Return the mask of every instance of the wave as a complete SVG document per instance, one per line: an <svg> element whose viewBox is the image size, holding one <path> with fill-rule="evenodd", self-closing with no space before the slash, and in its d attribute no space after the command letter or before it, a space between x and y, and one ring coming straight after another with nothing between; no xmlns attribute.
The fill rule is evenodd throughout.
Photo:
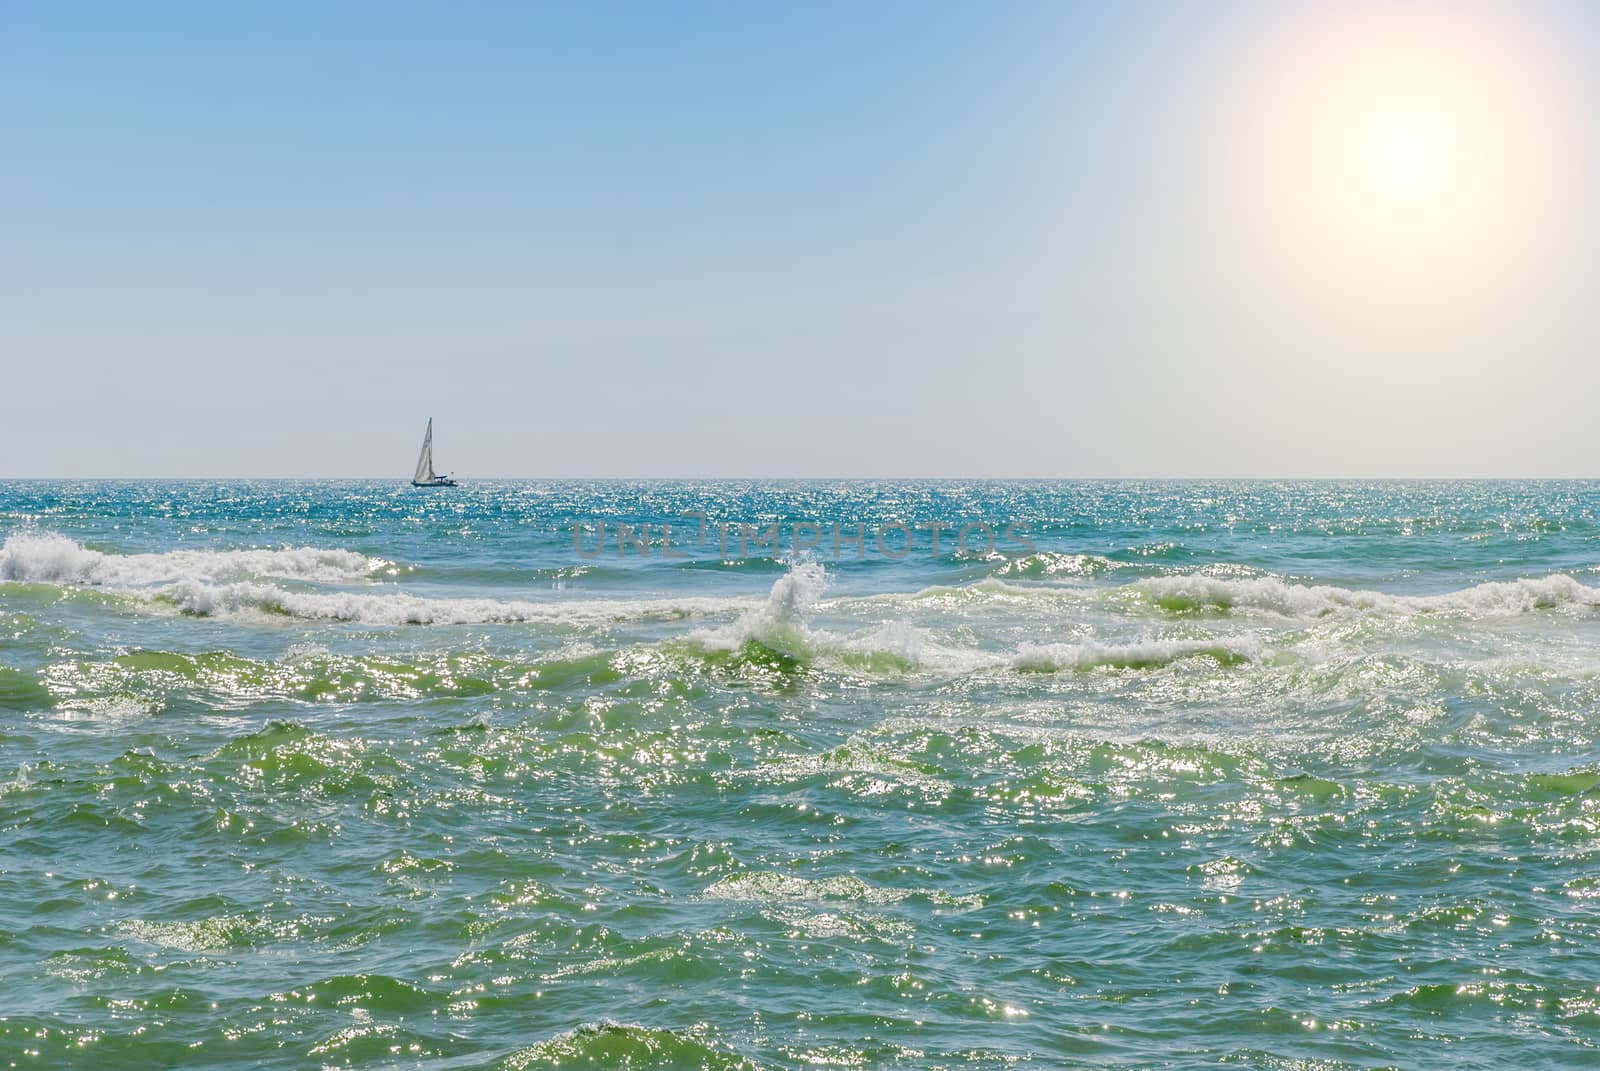
<svg viewBox="0 0 1600 1071"><path fill-rule="evenodd" d="M609 1022L586 1024L546 1039L504 1057L497 1066L502 1071L526 1071L563 1064L622 1067L693 1067L713 1071L759 1071L758 1065L723 1045L702 1028L677 1031L634 1024Z"/></svg>
<svg viewBox="0 0 1600 1071"><path fill-rule="evenodd" d="M0 710L26 712L51 707L54 698L33 673L0 665Z"/></svg>
<svg viewBox="0 0 1600 1071"><path fill-rule="evenodd" d="M1396 614L1434 614L1468 617L1512 616L1547 609L1600 607L1600 591L1565 574L1516 580L1488 582L1448 593L1420 596L1399 595L1327 585L1301 585L1270 577L1234 579L1194 574L1141 580L1128 587L1164 611L1180 613L1258 610L1296 618L1314 618L1342 612L1372 612Z"/></svg>
<svg viewBox="0 0 1600 1071"><path fill-rule="evenodd" d="M832 578L821 562L793 562L765 595L516 599L424 596L382 585L343 591L311 586L369 581L393 563L340 548L189 550L121 555L93 550L61 535L25 529L11 533L0 547L0 581L104 589L121 598L197 616L354 623L375 626L523 624L575 627L696 618L732 618L689 633L684 640L703 655L743 657L766 652L787 665L825 664L871 674L923 672L950 674L1004 670L1051 672L1100 668L1148 668L1199 657L1227 666L1264 659L1261 642L1247 637L1146 635L1110 643L1100 639L1026 643L1004 650L920 628L906 617L923 606L938 614L973 602L1075 604L1106 610L1155 609L1175 616L1263 612L1298 620L1337 614L1435 615L1473 618L1600 608L1600 590L1565 574L1487 583L1436 595L1400 595L1218 570L1146 578L1118 586L1039 586L988 576L965 585L824 600ZM1024 568L1059 577L1117 567L1089 556L1035 555ZM812 618L819 609L854 616L877 607L889 619L849 632L813 627Z"/></svg>
<svg viewBox="0 0 1600 1071"><path fill-rule="evenodd" d="M99 552L58 534L19 530L8 535L0 551L0 580L57 584L136 588L179 581L238 579L248 577L274 577L321 582L336 582L364 579L392 563L349 550L306 547L276 549L188 550L120 555Z"/></svg>
<svg viewBox="0 0 1600 1071"><path fill-rule="evenodd" d="M1270 575L1254 575L1244 566L1209 566L1202 572L1150 577L1118 585L1071 585L1027 583L1030 577L1007 578L991 575L967 584L936 584L913 592L883 593L837 600L830 605L895 609L961 610L989 605L1035 611L1056 618L1066 607L1079 606L1087 613L1120 612L1141 616L1151 610L1185 617L1256 612L1303 620L1339 615L1435 616L1469 620L1508 617L1547 611L1583 612L1600 608L1600 587L1588 585L1565 573L1503 581L1491 581L1450 592L1428 595L1402 595L1370 590L1293 582Z"/></svg>
<svg viewBox="0 0 1600 1071"><path fill-rule="evenodd" d="M1023 645L1012 652L948 645L929 632L902 621L887 622L859 632L842 634L812 628L808 621L829 586L829 576L820 564L798 563L773 585L767 600L724 626L697 630L688 636L689 642L710 653L769 652L803 665L825 660L869 673L923 670L946 674L1004 670L1039 672L1099 668L1149 668L1195 657L1206 657L1226 666L1263 659L1263 647L1250 637L1148 638L1126 643L1083 642Z"/></svg>
<svg viewBox="0 0 1600 1071"><path fill-rule="evenodd" d="M184 580L161 589L151 597L192 615L225 617L253 614L317 621L344 622L383 626L541 623L570 626L703 616L731 612L750 605L750 599L697 597L645 600L604 599L539 602L477 598L426 598L406 593L324 592L291 591L268 584L244 582L216 585Z"/></svg>
<svg viewBox="0 0 1600 1071"><path fill-rule="evenodd" d="M747 611L733 622L720 628L697 631L688 638L706 649L716 651L736 651L753 642L785 654L809 653L812 636L804 621L831 582L823 566L814 562L797 562L773 584L764 603Z"/></svg>
<svg viewBox="0 0 1600 1071"><path fill-rule="evenodd" d="M1264 660L1265 648L1253 638L1141 639L1123 643L1088 641L1069 643L1025 643L1010 651L954 646L941 642L928 631L898 624L890 624L856 634L840 636L824 632L811 632L810 659L835 662L846 668L871 673L920 671L949 676L974 673L1016 671L1030 674L1105 669L1151 669L1194 658L1207 658L1225 667Z"/></svg>
<svg viewBox="0 0 1600 1071"><path fill-rule="evenodd" d="M1159 639L1120 644L1089 642L1068 644L1024 645L1009 661L1009 665L1022 671L1050 672L1069 669L1116 668L1145 668L1165 665L1192 657L1207 657L1224 666L1261 661L1265 652L1258 640L1248 637L1202 639Z"/></svg>
<svg viewBox="0 0 1600 1071"><path fill-rule="evenodd" d="M144 602L171 606L186 614L209 617L262 616L375 625L443 625L521 623L580 625L733 613L757 603L751 598L686 597L673 599L619 599L530 601L481 598L430 598L397 591L295 591L255 578L271 578L320 583L345 583L368 579L393 563L348 550L305 547L277 549L191 550L121 555L100 552L54 533L24 531L11 533L0 548L0 580L22 583L102 587L121 592Z"/></svg>
<svg viewBox="0 0 1600 1071"><path fill-rule="evenodd" d="M1083 578L1100 576L1128 566L1101 555L1054 552L1037 552L1025 556L1011 557L995 554L988 557L998 563L990 572L990 576L1030 579L1039 579L1069 577Z"/></svg>

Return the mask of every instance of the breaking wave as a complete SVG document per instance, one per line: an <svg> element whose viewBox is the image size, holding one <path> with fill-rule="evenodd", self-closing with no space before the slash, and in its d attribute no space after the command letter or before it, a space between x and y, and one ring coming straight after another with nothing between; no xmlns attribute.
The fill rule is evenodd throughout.
<svg viewBox="0 0 1600 1071"><path fill-rule="evenodd" d="M217 581L250 577L275 577L323 582L362 580L392 563L347 550L306 547L275 549L189 550L121 555L99 552L58 534L20 530L9 535L0 549L0 579L41 583L135 588L180 581Z"/></svg>
<svg viewBox="0 0 1600 1071"><path fill-rule="evenodd" d="M28 529L11 533L0 547L0 581L104 588L138 601L205 617L275 618L384 626L524 623L576 627L659 620L727 617L686 635L688 645L711 655L736 655L758 649L800 664L822 662L867 673L923 671L948 674L1012 669L1030 672L1159 666L1189 658L1208 658L1224 666L1260 660L1266 655L1258 638L1144 635L1114 642L1075 636L1072 642L1049 642L1049 631L998 651L980 637L918 627L912 614L969 616L974 603L999 602L1046 614L1051 632L1063 624L1062 609L1075 608L1197 616L1258 612L1299 620L1334 615L1424 615L1476 619L1549 611L1580 612L1600 608L1600 590L1565 574L1485 583L1443 594L1409 595L1291 582L1280 577L1227 575L1216 570L1147 578L1119 586L1071 587L1031 584L1027 580L1098 573L1116 566L1094 556L1038 555L1023 561L1021 583L990 575L966 585L824 600L831 578L820 562L792 562L763 596L515 599L427 596L368 583L394 568L392 563L351 550L307 547L118 554L96 551L61 535ZM852 631L816 627L811 620L818 609L855 616L876 607L875 620Z"/></svg>
<svg viewBox="0 0 1600 1071"><path fill-rule="evenodd" d="M773 585L766 601L724 626L696 630L687 639L708 652L736 653L758 648L801 663L824 661L867 672L926 671L948 674L1006 670L1049 672L1098 668L1149 668L1193 657L1208 657L1225 666L1262 659L1262 644L1250 637L1142 639L1126 643L1079 642L1024 645L1009 652L946 644L931 632L900 621L889 621L854 633L842 634L811 627L808 620L828 588L829 578L821 564L798 563Z"/></svg>
<svg viewBox="0 0 1600 1071"><path fill-rule="evenodd" d="M750 600L709 598L705 597L650 600L576 600L541 602L471 598L427 598L400 592L294 592L268 584L244 582L216 585L187 580L160 589L153 597L190 614L205 616L231 616L254 613L317 621L346 622L385 626L538 623L561 625L598 624L655 618L680 618L728 612L749 605Z"/></svg>
<svg viewBox="0 0 1600 1071"><path fill-rule="evenodd" d="M578 625L735 612L756 603L748 598L621 599L529 601L476 598L430 598L397 591L296 591L260 580L266 578L330 584L367 580L393 563L348 550L305 547L279 549L195 550L119 555L92 550L68 538L50 533L24 531L11 533L0 548L0 580L71 586L95 586L123 592L141 601L174 607L183 613L206 617L263 616L376 625L442 625L516 623Z"/></svg>
<svg viewBox="0 0 1600 1071"><path fill-rule="evenodd" d="M829 585L829 578L823 566L814 562L798 562L787 573L774 582L764 603L747 611L730 624L719 628L699 630L688 638L709 650L736 651L752 642L782 653L793 655L809 652L815 643L805 620Z"/></svg>
<svg viewBox="0 0 1600 1071"><path fill-rule="evenodd" d="M1270 577L1234 579L1192 574L1140 580L1130 587L1161 609L1177 613L1258 610L1296 618L1314 618L1342 612L1371 612L1395 614L1435 614L1468 617L1508 616L1543 610L1566 608L1584 609L1600 606L1600 591L1565 574L1519 580L1488 582L1452 592L1421 596L1398 595L1326 585L1301 585Z"/></svg>
<svg viewBox="0 0 1600 1071"><path fill-rule="evenodd" d="M1245 637L1202 639L1145 640L1124 644L1105 644L1094 642L1067 644L1025 645L1008 661L1012 667L1020 670L1041 672L1102 667L1123 668L1143 668L1163 665L1193 657L1208 657L1223 665L1261 661L1265 649L1256 639Z"/></svg>

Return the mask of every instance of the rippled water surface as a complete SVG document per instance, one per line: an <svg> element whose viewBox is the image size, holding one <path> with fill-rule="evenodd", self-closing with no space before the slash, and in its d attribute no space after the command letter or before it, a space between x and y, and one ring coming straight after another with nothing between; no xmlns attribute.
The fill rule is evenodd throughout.
<svg viewBox="0 0 1600 1071"><path fill-rule="evenodd" d="M710 1067L1539 1068L1600 1066L1600 488L1585 483L765 484L488 483L435 492L377 483L147 483L0 483L0 1064L22 1067ZM719 544L717 521L780 526L782 546ZM902 558L877 552L875 525L923 525ZM617 526L650 523L649 554L617 551ZM672 522L675 557L662 557L659 524ZM950 524L935 555L927 523Z"/></svg>

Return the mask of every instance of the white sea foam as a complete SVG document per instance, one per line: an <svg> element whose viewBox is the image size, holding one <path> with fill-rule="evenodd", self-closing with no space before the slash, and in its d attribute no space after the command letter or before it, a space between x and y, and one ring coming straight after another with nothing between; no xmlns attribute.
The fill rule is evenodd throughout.
<svg viewBox="0 0 1600 1071"><path fill-rule="evenodd" d="M823 566L814 562L797 562L774 583L765 602L747 611L730 624L718 628L698 630L688 638L709 650L736 651L753 641L771 649L793 654L808 652L813 647L813 639L805 620L829 585L829 578Z"/></svg>
<svg viewBox="0 0 1600 1071"><path fill-rule="evenodd" d="M878 669L920 670L942 675L1009 670L1044 672L1100 667L1149 667L1202 655L1227 663L1258 660L1264 655L1260 642L1250 637L1142 639L1127 643L1081 642L1077 643L1025 644L1011 652L947 644L931 631L900 621L888 621L847 635L813 627L808 619L818 609L830 578L819 564L799 563L775 583L765 603L751 609L727 625L695 631L688 638L708 651L737 651L752 643L803 660L823 660L870 671Z"/></svg>
<svg viewBox="0 0 1600 1071"><path fill-rule="evenodd" d="M925 604L925 593L822 603L831 579L821 564L799 561L775 581L766 597L561 600L542 601L425 597L394 589L306 590L273 584L271 578L317 583L348 583L365 580L390 563L347 550L311 548L178 551L122 555L94 551L64 536L28 530L11 534L0 549L0 580L101 586L192 615L225 618L277 618L384 626L530 623L572 627L735 614L726 624L695 630L687 639L706 650L734 652L753 643L807 662L819 661L866 673L919 671L941 675L1014 670L1039 671L1156 665L1203 654L1227 661L1259 657L1258 649L1242 640L1142 640L1129 644L1028 644L1012 652L946 643L934 632L899 618L848 633L815 628L809 619L822 607ZM1027 592L987 579L986 588L1026 597Z"/></svg>
<svg viewBox="0 0 1600 1071"><path fill-rule="evenodd" d="M926 630L889 626L841 638L825 633L812 633L815 655L870 670L880 666L919 670L939 675L1015 671L1042 673L1106 668L1151 668L1201 656L1226 664L1260 661L1266 653L1262 643L1250 637L1183 638L1179 639L1148 638L1122 643L1095 642L1025 643L1014 650L994 650L945 644Z"/></svg>
<svg viewBox="0 0 1600 1071"><path fill-rule="evenodd" d="M982 669L995 663L994 657L977 650L942 646L926 631L903 621L888 621L855 633L841 634L813 628L809 622L830 582L824 567L815 563L796 563L789 572L775 582L765 602L749 610L727 625L696 630L686 638L707 651L735 652L752 644L805 661L826 658L870 669L876 667L923 668L955 673Z"/></svg>
<svg viewBox="0 0 1600 1071"><path fill-rule="evenodd" d="M178 581L216 581L256 576L334 582L365 578L390 563L348 550L306 547L275 549L189 550L121 555L95 551L59 534L25 530L11 533L0 548L0 579L42 583L133 588Z"/></svg>
<svg viewBox="0 0 1600 1071"><path fill-rule="evenodd" d="M321 583L346 583L365 580L391 563L344 549L300 548L231 550L191 550L125 555L103 553L56 534L27 530L12 533L0 548L0 580L105 587L201 616L270 616L379 625L538 623L574 625L730 613L760 605L750 598L695 598L640 600L595 600L511 601L481 598L429 598L398 591L295 591L265 581L270 578Z"/></svg>
<svg viewBox="0 0 1600 1071"><path fill-rule="evenodd" d="M205 616L275 615L308 620L347 622L382 626L538 623L557 625L587 625L661 618L667 619L733 612L752 605L752 600L715 598L567 600L540 602L475 598L426 598L402 592L313 592L291 591L268 584L241 582L218 585L186 580L154 590L153 595L185 612Z"/></svg>
<svg viewBox="0 0 1600 1071"><path fill-rule="evenodd" d="M1142 640L1124 644L1107 644L1094 642L1024 645L1007 663L1016 669L1040 672L1092 668L1102 666L1125 668L1158 666L1193 657L1209 657L1224 663L1261 660L1265 652L1260 642L1250 637L1218 637L1199 639L1164 639Z"/></svg>
<svg viewBox="0 0 1600 1071"><path fill-rule="evenodd" d="M1314 618L1336 613L1436 614L1474 618L1517 615L1539 610L1600 607L1600 590L1564 574L1510 581L1488 582L1451 592L1422 596L1408 596L1322 585L1297 585L1275 578L1230 579L1195 574L1147 579L1130 586L1158 605L1168 610L1258 610L1296 618Z"/></svg>

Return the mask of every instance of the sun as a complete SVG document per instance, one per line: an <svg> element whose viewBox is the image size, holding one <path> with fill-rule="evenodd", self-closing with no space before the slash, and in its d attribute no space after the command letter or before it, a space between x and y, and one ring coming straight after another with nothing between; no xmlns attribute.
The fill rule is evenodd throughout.
<svg viewBox="0 0 1600 1071"><path fill-rule="evenodd" d="M1240 79L1239 219L1275 261L1316 292L1458 295L1470 288L1493 289L1527 264L1556 230L1570 167L1563 149L1573 138L1564 103L1568 93L1540 41L1517 34L1495 15L1447 8L1357 4L1319 7L1261 40L1255 62Z"/></svg>
<svg viewBox="0 0 1600 1071"><path fill-rule="evenodd" d="M1368 178L1378 193L1413 198L1439 193L1446 181L1449 161L1445 133L1441 122L1424 118L1402 117L1379 122L1369 134L1366 150Z"/></svg>

